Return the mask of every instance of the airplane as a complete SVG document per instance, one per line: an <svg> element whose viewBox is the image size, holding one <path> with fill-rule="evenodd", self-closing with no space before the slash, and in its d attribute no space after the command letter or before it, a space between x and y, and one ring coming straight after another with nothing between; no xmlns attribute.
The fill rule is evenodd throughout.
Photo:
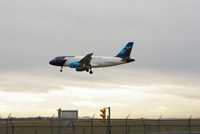
<svg viewBox="0 0 200 134"><path fill-rule="evenodd" d="M114 66L122 64L130 63L135 61L135 59L130 58L130 56L134 42L128 42L128 44L114 57L113 57L93 56L93 53L90 53L85 56L62 56L56 57L48 63L51 65L58 66L60 66L61 67L60 72L62 72L64 66L72 68L75 68L77 72L85 71L91 73L89 74L93 74L92 68L98 68Z"/></svg>

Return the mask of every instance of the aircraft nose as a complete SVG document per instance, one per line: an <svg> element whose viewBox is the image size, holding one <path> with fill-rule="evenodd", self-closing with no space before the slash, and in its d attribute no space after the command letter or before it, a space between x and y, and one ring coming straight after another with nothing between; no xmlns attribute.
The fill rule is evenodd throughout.
<svg viewBox="0 0 200 134"><path fill-rule="evenodd" d="M54 61L52 60L50 61L49 62L50 65L54 65Z"/></svg>
<svg viewBox="0 0 200 134"><path fill-rule="evenodd" d="M63 57L59 57L55 58L53 60L49 61L50 66L51 65L58 66L63 66L65 64L66 60L63 60Z"/></svg>

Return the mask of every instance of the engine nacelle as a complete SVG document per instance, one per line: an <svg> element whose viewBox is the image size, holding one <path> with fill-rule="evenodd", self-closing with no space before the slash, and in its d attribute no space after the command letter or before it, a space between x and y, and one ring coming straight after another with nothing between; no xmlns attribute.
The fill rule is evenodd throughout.
<svg viewBox="0 0 200 134"><path fill-rule="evenodd" d="M83 71L86 70L82 67L76 67L76 71Z"/></svg>
<svg viewBox="0 0 200 134"><path fill-rule="evenodd" d="M75 68L79 67L79 63L77 62L70 62L69 65L70 68Z"/></svg>

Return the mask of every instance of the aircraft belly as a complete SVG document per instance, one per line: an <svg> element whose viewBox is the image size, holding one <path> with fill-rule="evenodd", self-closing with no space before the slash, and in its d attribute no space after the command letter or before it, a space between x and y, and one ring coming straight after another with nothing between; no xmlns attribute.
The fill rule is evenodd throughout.
<svg viewBox="0 0 200 134"><path fill-rule="evenodd" d="M97 63L93 62L92 63L91 62L92 68L96 68L105 67L113 66L117 65L124 64L123 62L95 62Z"/></svg>

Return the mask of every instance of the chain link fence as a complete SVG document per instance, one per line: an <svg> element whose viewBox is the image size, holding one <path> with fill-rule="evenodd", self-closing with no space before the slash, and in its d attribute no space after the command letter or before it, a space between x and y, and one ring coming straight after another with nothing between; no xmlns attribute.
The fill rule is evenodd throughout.
<svg viewBox="0 0 200 134"><path fill-rule="evenodd" d="M61 125L58 125L58 119L35 119L30 120L26 119L27 120L13 119L1 119L0 122L0 134L108 134L108 125L103 123L98 119L89 119L85 120L81 119L77 120L63 120L61 121ZM181 119L177 120L163 119L154 120L142 119L112 119L111 122L111 134L200 134L200 120L196 119Z"/></svg>

